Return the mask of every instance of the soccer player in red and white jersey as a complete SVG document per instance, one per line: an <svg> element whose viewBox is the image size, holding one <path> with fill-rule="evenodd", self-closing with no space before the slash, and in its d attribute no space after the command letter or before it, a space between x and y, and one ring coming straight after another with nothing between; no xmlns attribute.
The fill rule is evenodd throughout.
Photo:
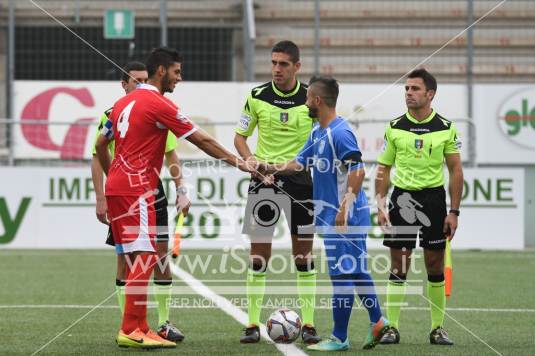
<svg viewBox="0 0 535 356"><path fill-rule="evenodd" d="M178 138L185 138L212 157L220 159L246 172L251 172L245 162L227 150L212 137L195 127L173 102L163 96L164 92L172 92L181 78L181 58L177 51L167 48L159 48L152 51L146 63L149 77L148 82L119 100L114 105L110 118L102 131L106 136L101 135L96 144L97 156L107 176L105 191L108 207L108 218L111 224L117 252L125 254L128 264L126 291L126 302L122 325L117 338L118 345L124 347L154 348L159 347L173 347L177 345L160 337L148 327L146 316L147 284L157 259L155 252L155 212L154 205L160 171L162 166L166 139L168 130L172 131ZM111 139L115 139L115 158L111 163L107 145Z"/></svg>
<svg viewBox="0 0 535 356"><path fill-rule="evenodd" d="M162 230L157 233L156 247L160 262L154 270L154 298L157 303L158 317L158 335L173 342L181 341L185 338L181 332L170 320L170 307L169 302L172 292L172 274L168 262L168 244L169 240L168 223L168 201L160 179L155 204L157 226ZM108 120L112 110L111 108L102 115L93 147L93 156L91 169L93 184L96 195L96 216L104 224L109 225L107 218L107 204L104 192L104 174L96 155L95 144L100 132ZM147 82L148 74L145 64L133 61L126 64L122 70L121 86L127 94L135 90L138 84ZM176 188L185 190L181 183L180 161L176 152L177 142L175 135L168 131L165 152L165 160ZM122 316L124 312L125 298L126 261L124 254L117 254L117 270L115 284L116 292ZM106 244L115 247L112 231L110 226L107 235ZM114 155L115 143L111 141L108 147L112 158Z"/></svg>

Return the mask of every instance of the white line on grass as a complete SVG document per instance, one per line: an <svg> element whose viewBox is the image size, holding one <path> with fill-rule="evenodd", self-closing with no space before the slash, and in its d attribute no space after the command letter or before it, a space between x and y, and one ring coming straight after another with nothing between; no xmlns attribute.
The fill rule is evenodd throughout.
<svg viewBox="0 0 535 356"><path fill-rule="evenodd" d="M0 309L86 309L93 308L93 305L78 305L74 304L70 305L48 304L36 305L31 304L24 305L0 305ZM451 312L475 312L506 313L535 313L535 309L519 308L513 308L509 309L501 308L480 308L460 307L458 308L446 308L446 311ZM172 304L171 309L200 309L219 308L219 306L206 306L202 305L182 306L173 306ZM430 307L402 307L401 310L408 310L429 311ZM107 305L103 306L100 306L99 309L117 309L120 307L116 305ZM331 309L331 307L321 306L316 306L315 309ZM353 309L360 309L364 310L364 308L358 306L354 306ZM157 308L154 306L148 306L148 308Z"/></svg>
<svg viewBox="0 0 535 356"><path fill-rule="evenodd" d="M190 274L174 264L170 264L171 272L183 280L197 293L207 299L211 301L227 314L232 317L244 326L248 325L248 314L234 305L227 299L217 294L197 279ZM293 344L286 345L282 344L274 344L280 352L286 355L305 356L307 354ZM272 342L267 333L266 327L262 324L260 328L262 338Z"/></svg>
<svg viewBox="0 0 535 356"><path fill-rule="evenodd" d="M114 292L98 304L94 306L91 306L91 309L86 313L61 332L59 333L53 338L30 355L33 356L45 349L45 348L76 325L95 310L99 308L104 304L112 297L117 293L115 292Z"/></svg>

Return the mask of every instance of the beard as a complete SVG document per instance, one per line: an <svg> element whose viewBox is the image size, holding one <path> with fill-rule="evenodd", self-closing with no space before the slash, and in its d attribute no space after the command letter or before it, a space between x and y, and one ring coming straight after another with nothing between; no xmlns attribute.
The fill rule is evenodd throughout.
<svg viewBox="0 0 535 356"><path fill-rule="evenodd" d="M166 74L163 78L162 76L162 87L164 92L168 92L172 93L173 91L173 89L171 83L172 82L169 77L167 73Z"/></svg>
<svg viewBox="0 0 535 356"><path fill-rule="evenodd" d="M318 119L318 108L312 107L308 107L309 113L308 112L309 117L314 119Z"/></svg>

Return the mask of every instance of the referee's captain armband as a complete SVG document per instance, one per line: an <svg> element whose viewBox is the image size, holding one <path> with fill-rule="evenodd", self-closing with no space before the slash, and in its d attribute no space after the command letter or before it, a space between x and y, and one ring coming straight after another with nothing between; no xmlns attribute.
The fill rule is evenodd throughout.
<svg viewBox="0 0 535 356"><path fill-rule="evenodd" d="M110 140L113 139L114 135L113 130L113 123L111 120L107 120L100 131L101 135L105 136L106 138Z"/></svg>

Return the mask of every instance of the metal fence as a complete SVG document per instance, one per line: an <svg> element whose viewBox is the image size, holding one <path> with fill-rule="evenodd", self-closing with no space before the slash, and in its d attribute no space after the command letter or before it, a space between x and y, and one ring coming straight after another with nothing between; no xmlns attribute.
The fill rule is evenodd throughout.
<svg viewBox="0 0 535 356"><path fill-rule="evenodd" d="M27 166L86 166L92 158L94 141L97 129L97 120L88 118L74 123L70 122L25 119L21 120L0 119L0 124L6 125L10 128L11 136L5 140L0 140L0 165ZM375 163L377 155L383 145L382 139L385 126L391 119L360 119L356 117L349 117L348 121L357 134L359 141L359 146L363 152L363 160L368 163ZM454 119L458 130L463 140L463 163L468 166L474 166L476 162L476 141L474 125L470 119ZM231 151L235 151L232 132L236 125L236 121L221 121L217 122L195 122L199 128L214 136L221 144ZM192 161L204 161L212 159L194 146L181 142L179 152L181 160Z"/></svg>
<svg viewBox="0 0 535 356"><path fill-rule="evenodd" d="M282 39L291 39L301 47L301 78L305 80L315 73L331 74L344 83L394 83L415 67L425 67L435 74L439 83L461 83L467 86L467 117L472 117L472 84L477 83L534 83L535 76L535 0L452 0L446 1L424 0L206 0L156 1L134 0L0 0L0 98L0 116L15 119L13 80L116 80L120 71L111 62L120 64L133 59L142 60L153 47L163 44L178 48L185 57L184 79L191 81L268 81L271 76L269 55L273 44ZM131 10L135 16L135 30L132 39L104 39L104 11L112 9ZM9 144L9 127L0 124L0 143ZM95 48L110 59L96 53Z"/></svg>

